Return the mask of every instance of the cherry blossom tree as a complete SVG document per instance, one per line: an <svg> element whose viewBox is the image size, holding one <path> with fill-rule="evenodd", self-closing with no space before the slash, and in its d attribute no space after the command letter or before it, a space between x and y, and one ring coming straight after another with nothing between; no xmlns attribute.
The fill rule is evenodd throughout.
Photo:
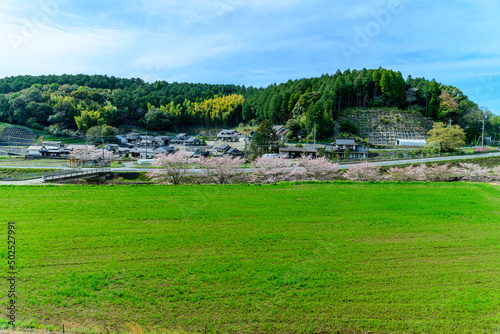
<svg viewBox="0 0 500 334"><path fill-rule="evenodd" d="M496 166L491 169L492 178L495 180L500 180L500 166Z"/></svg>
<svg viewBox="0 0 500 334"><path fill-rule="evenodd" d="M100 155L99 160L100 158L99 163L102 166L110 165L111 163L112 162L117 160L121 157L118 155L116 155L112 152L104 149L104 152L101 148L101 150L99 150Z"/></svg>
<svg viewBox="0 0 500 334"><path fill-rule="evenodd" d="M201 158L199 163L204 170L206 176L210 181L215 183L222 184L230 183L234 176L238 174L238 170L236 168L244 164L244 159L237 157L234 158L228 155L223 155L225 156L219 157Z"/></svg>
<svg viewBox="0 0 500 334"><path fill-rule="evenodd" d="M422 175L423 181L438 182L449 181L459 176L460 174L460 169L453 166L449 166L449 164L438 165L435 163L430 167L423 165L419 166L419 171Z"/></svg>
<svg viewBox="0 0 500 334"><path fill-rule="evenodd" d="M478 182L485 182L489 180L492 176L490 169L486 167L482 167L476 164L470 163L461 163L459 168L462 179L465 179L469 181Z"/></svg>
<svg viewBox="0 0 500 334"><path fill-rule="evenodd" d="M407 167L391 167L388 171L388 173L385 178L388 180L390 180L402 182L406 182L419 181L423 180L422 171L419 167L409 166Z"/></svg>
<svg viewBox="0 0 500 334"><path fill-rule="evenodd" d="M286 180L286 176L290 173L290 165L289 161L283 158L279 157L259 157L253 163L255 167L252 174L250 176L250 180L254 182L263 183L274 183L284 181Z"/></svg>
<svg viewBox="0 0 500 334"><path fill-rule="evenodd" d="M93 162L98 161L101 166L106 165L115 160L119 159L119 155L115 155L111 151L99 149L92 145L83 145L81 146L75 147L69 156L70 160L81 163L85 167L86 162Z"/></svg>
<svg viewBox="0 0 500 334"><path fill-rule="evenodd" d="M303 157L298 159L290 175L290 179L297 180L326 181L338 179L340 176L338 172L338 164L330 162L327 158L323 157L312 159L305 157Z"/></svg>
<svg viewBox="0 0 500 334"><path fill-rule="evenodd" d="M343 175L344 179L355 181L380 181L382 178L380 172L380 167L376 165L366 162L364 162L359 164L351 166Z"/></svg>
<svg viewBox="0 0 500 334"><path fill-rule="evenodd" d="M176 185L182 183L192 167L188 166L196 160L192 158L192 153L184 151L178 151L169 155L159 154L153 159L152 164L153 167L160 167L157 169L148 173L148 176L155 182L164 183L162 182L169 183Z"/></svg>
<svg viewBox="0 0 500 334"><path fill-rule="evenodd" d="M416 166L400 167L393 167L389 169L385 179L405 182L416 181L432 182L445 181L449 181L459 176L461 172L457 167L449 166L449 164L440 165L434 164L430 167L424 164Z"/></svg>
<svg viewBox="0 0 500 334"><path fill-rule="evenodd" d="M94 162L99 160L102 155L101 152L95 146L91 145L83 145L75 147L69 155L70 160L74 161L75 162L82 163L83 167L85 167L86 162Z"/></svg>

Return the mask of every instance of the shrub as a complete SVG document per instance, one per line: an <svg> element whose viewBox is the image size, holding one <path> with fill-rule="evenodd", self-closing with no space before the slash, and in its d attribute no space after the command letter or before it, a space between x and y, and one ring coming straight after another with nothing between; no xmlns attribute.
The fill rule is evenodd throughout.
<svg viewBox="0 0 500 334"><path fill-rule="evenodd" d="M243 158L238 157L234 158L228 155L220 157L201 158L199 162L204 170L206 176L210 181L214 183L221 184L231 183L234 177L238 172L235 168L236 168L243 164L244 162Z"/></svg>
<svg viewBox="0 0 500 334"><path fill-rule="evenodd" d="M492 178L493 175L490 172L490 168L482 167L476 164L470 163L460 163L459 170L463 179L470 181L479 182L485 182Z"/></svg>
<svg viewBox="0 0 500 334"><path fill-rule="evenodd" d="M330 162L327 158L323 157L312 159L304 157L298 159L296 164L293 170L290 175L290 179L300 181L302 180L307 181L326 181L338 179L340 176L338 172L338 164Z"/></svg>
<svg viewBox="0 0 500 334"><path fill-rule="evenodd" d="M360 164L352 166L343 174L343 177L348 180L357 181L380 181L382 178L380 174L380 167L376 165L368 163L369 162L365 162Z"/></svg>
<svg viewBox="0 0 500 334"><path fill-rule="evenodd" d="M255 167L252 174L250 175L249 180L260 183L274 183L286 180L286 175L290 173L288 170L290 166L289 161L280 157L273 158L271 157L258 157L254 162Z"/></svg>

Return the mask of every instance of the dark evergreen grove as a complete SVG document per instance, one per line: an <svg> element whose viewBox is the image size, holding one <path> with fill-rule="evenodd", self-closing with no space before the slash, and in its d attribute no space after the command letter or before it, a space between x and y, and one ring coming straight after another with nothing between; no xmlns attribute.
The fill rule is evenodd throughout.
<svg viewBox="0 0 500 334"><path fill-rule="evenodd" d="M448 86L423 78L404 78L400 72L380 68L372 69L338 71L332 75L325 74L316 78L305 78L272 85L265 88L248 87L235 85L155 82L147 83L138 78L126 79L103 75L56 75L8 77L0 80L0 121L25 126L59 135L64 134L84 133L89 129L98 125L116 126L122 124L136 124L151 130L174 131L179 126L208 127L234 127L241 123L256 123L266 119L275 124L284 124L293 119L292 125L309 133L316 122L317 126L318 137L324 136L347 108L377 108L381 107L396 108L417 113L437 121L447 121L451 118L455 124L468 125L471 132L479 128L479 123L486 114L493 127L498 120L491 113L485 113L456 87Z"/></svg>

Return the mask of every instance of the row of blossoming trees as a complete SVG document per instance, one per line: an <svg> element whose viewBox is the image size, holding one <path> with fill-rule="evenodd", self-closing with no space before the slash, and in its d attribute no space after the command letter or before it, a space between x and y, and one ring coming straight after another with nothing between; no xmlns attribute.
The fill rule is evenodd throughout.
<svg viewBox="0 0 500 334"><path fill-rule="evenodd" d="M98 162L102 166L108 165L112 162L119 159L119 156L107 150L99 149L92 145L83 145L73 149L69 156L70 160L74 163L85 167L86 164Z"/></svg>
<svg viewBox="0 0 500 334"><path fill-rule="evenodd" d="M343 172L339 170L337 163L333 163L324 158L311 159L301 158L291 167L290 160L278 158L267 158L261 157L252 162L251 172L240 168L244 163L244 159L227 156L203 158L193 158L190 153L179 151L171 155L158 154L151 165L158 168L147 175L154 181L160 183L180 184L189 179L201 183L212 183L221 184L250 182L255 183L274 183L284 181L325 181L338 180L367 181L381 181L388 180L404 182L419 181L430 182L439 181L465 180L482 182L500 180L500 166L491 169L468 163L461 163L459 167L450 166L449 164L428 166L424 165L401 167L392 167L386 173L382 172L379 166L367 162L352 166ZM194 168L202 170L196 174Z"/></svg>

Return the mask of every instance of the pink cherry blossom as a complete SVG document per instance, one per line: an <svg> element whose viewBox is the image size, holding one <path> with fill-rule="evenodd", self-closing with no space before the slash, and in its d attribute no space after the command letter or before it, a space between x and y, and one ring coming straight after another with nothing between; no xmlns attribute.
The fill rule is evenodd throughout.
<svg viewBox="0 0 500 334"><path fill-rule="evenodd" d="M460 168L459 168L462 178L469 181L478 182L485 182L492 178L493 175L490 173L490 169L486 167L482 167L476 164L470 163L460 163Z"/></svg>
<svg viewBox="0 0 500 334"><path fill-rule="evenodd" d="M298 159L290 176L291 179L299 181L301 180L308 181L327 181L341 178L338 172L338 164L330 162L327 158L323 157L312 159L305 157L303 157Z"/></svg>
<svg viewBox="0 0 500 334"><path fill-rule="evenodd" d="M348 170L343 174L343 177L348 180L357 181L380 181L382 178L380 172L380 167L376 165L366 162L364 162L359 164L350 166Z"/></svg>
<svg viewBox="0 0 500 334"><path fill-rule="evenodd" d="M180 184L188 174L191 168L190 164L196 161L192 158L192 154L184 151L178 151L169 155L159 154L153 159L152 166L159 168L153 171L148 172L148 176L155 182L176 184Z"/></svg>
<svg viewBox="0 0 500 334"><path fill-rule="evenodd" d="M83 145L75 147L69 156L70 159L81 163L85 166L85 163L90 161L91 162L98 161L102 166L118 159L120 157L107 150L99 149L92 145Z"/></svg>
<svg viewBox="0 0 500 334"><path fill-rule="evenodd" d="M287 180L286 176L290 173L290 162L284 158L278 157L275 158L271 157L259 157L253 163L255 167L252 174L250 175L249 179L254 182L263 183L274 183L283 181Z"/></svg>
<svg viewBox="0 0 500 334"><path fill-rule="evenodd" d="M200 158L199 163L204 170L204 175L209 181L214 183L223 184L230 183L234 176L238 174L238 169L236 168L240 166L244 163L244 159L237 157L234 158L228 155L223 155L225 156L218 157Z"/></svg>

